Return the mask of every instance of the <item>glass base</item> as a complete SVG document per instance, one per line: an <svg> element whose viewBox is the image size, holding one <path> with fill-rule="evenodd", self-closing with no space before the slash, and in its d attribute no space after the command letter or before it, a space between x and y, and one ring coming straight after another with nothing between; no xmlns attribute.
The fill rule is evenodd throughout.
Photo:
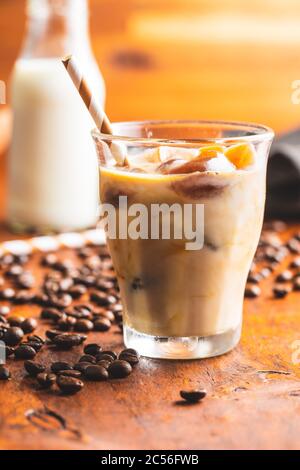
<svg viewBox="0 0 300 470"><path fill-rule="evenodd" d="M127 326L124 326L124 341L127 348L133 348L137 350L140 355L152 358L179 360L199 359L213 357L221 355L233 349L239 342L241 334L241 328L240 324L237 328L229 330L223 333L206 337L167 337L153 336L141 333Z"/></svg>

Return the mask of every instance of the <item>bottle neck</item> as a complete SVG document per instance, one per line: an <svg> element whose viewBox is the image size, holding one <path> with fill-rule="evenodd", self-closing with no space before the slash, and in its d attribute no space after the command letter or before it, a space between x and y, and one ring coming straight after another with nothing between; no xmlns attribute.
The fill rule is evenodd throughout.
<svg viewBox="0 0 300 470"><path fill-rule="evenodd" d="M27 0L27 33L23 50L22 57L29 58L36 58L59 57L64 55L73 53L78 55L87 53L90 49L88 22L88 7L87 0Z"/></svg>

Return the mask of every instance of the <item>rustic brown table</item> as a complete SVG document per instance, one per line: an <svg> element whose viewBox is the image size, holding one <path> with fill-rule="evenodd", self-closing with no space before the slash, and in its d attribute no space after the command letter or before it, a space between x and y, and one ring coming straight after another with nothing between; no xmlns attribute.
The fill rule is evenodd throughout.
<svg viewBox="0 0 300 470"><path fill-rule="evenodd" d="M24 376L21 365L13 363L12 370L15 380L0 384L0 448L5 449L275 449L300 449L300 365L292 362L292 344L300 338L300 293L293 293L283 300L273 300L271 293L271 279L263 281L264 293L259 299L246 301L242 342L233 352L219 358L200 361L172 362L142 359L140 366L127 380L87 385L84 392L71 398L60 397L55 393L37 391ZM152 10L137 8L136 1L118 2L92 0L92 22L94 46L108 81L108 110L113 119L134 118L197 117L230 118L263 121L281 131L299 122L299 110L290 103L290 83L297 78L298 43L279 45L276 41L249 45L227 44L226 48L214 43L177 42L175 55L173 42L154 34L157 18L167 13L159 2L154 2ZM23 28L23 0L9 0L0 4L0 78L7 79L19 47ZM206 387L209 395L201 404L194 406L177 404L179 390L188 387ZM110 333L97 334L97 338L107 347L122 348L122 340L114 327ZM4 218L5 182L5 164L2 158L0 176L1 217ZM15 307L17 312L28 316L38 314L38 307ZM1 240L13 237L3 224L0 233ZM64 423L49 415L42 417L46 409L64 418ZM28 412L33 410L43 414L29 421ZM148 36L141 33L145 20L149 20ZM177 0L175 12L181 11L182 3ZM274 11L275 18L280 18L280 11Z"/></svg>

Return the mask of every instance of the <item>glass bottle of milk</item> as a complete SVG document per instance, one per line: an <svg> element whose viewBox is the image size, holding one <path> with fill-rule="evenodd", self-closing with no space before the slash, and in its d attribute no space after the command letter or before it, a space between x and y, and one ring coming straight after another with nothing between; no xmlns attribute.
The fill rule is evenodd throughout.
<svg viewBox="0 0 300 470"><path fill-rule="evenodd" d="M27 36L21 55L15 65L12 80L12 103L14 114L14 124L12 144L9 159L9 179L8 216L11 227L16 230L45 232L83 229L94 225L97 219L98 201L98 177L97 160L90 132L95 126L78 93L61 63L61 57L67 54L75 54L82 65L100 102L104 105L105 91L104 82L94 59L89 41L87 0L27 0L28 24Z"/></svg>

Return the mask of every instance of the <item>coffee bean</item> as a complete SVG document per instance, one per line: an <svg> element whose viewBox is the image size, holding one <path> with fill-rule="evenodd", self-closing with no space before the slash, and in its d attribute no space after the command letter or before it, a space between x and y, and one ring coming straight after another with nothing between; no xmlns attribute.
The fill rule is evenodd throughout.
<svg viewBox="0 0 300 470"><path fill-rule="evenodd" d="M55 362L51 364L51 370L53 373L57 373L61 371L62 370L66 371L67 370L72 370L73 368L71 364L67 362L58 361L60 362Z"/></svg>
<svg viewBox="0 0 300 470"><path fill-rule="evenodd" d="M74 369L83 373L84 373L85 369L92 364L89 362L79 362L74 365Z"/></svg>
<svg viewBox="0 0 300 470"><path fill-rule="evenodd" d="M101 279L97 281L95 287L99 290L100 290L104 292L108 292L112 289L114 288L114 283L110 281L106 281L102 279Z"/></svg>
<svg viewBox="0 0 300 470"><path fill-rule="evenodd" d="M62 312L56 309L52 308L47 308L49 309L43 309L40 316L41 316L41 319L55 321L53 322L58 322L63 316Z"/></svg>
<svg viewBox="0 0 300 470"><path fill-rule="evenodd" d="M76 378L81 378L82 376L82 372L78 370L62 370L57 373L58 376L64 376Z"/></svg>
<svg viewBox="0 0 300 470"><path fill-rule="evenodd" d="M23 273L23 269L21 265L11 265L9 269L6 271L5 276L14 278L19 276Z"/></svg>
<svg viewBox="0 0 300 470"><path fill-rule="evenodd" d="M132 368L130 364L126 361L122 360L117 360L113 362L110 365L108 370L110 377L115 378L124 378L131 374L132 370Z"/></svg>
<svg viewBox="0 0 300 470"><path fill-rule="evenodd" d="M11 316L7 318L7 320L10 326L15 327L21 327L21 324L24 322L25 318L23 317L15 316Z"/></svg>
<svg viewBox="0 0 300 470"><path fill-rule="evenodd" d="M61 333L60 331L52 330L47 330L45 333L47 338L51 340L52 342L54 339L54 338L62 334Z"/></svg>
<svg viewBox="0 0 300 470"><path fill-rule="evenodd" d="M86 362L94 364L96 363L96 358L94 356L85 354L85 355L82 356L79 360L79 362Z"/></svg>
<svg viewBox="0 0 300 470"><path fill-rule="evenodd" d="M4 342L9 346L15 346L19 344L22 340L24 336L23 330L21 328L17 327L10 327L6 332L4 335Z"/></svg>
<svg viewBox="0 0 300 470"><path fill-rule="evenodd" d="M260 276L261 274L262 278L266 279L267 278L271 275L272 271L273 270L268 267L265 267L267 268L263 268L260 272Z"/></svg>
<svg viewBox="0 0 300 470"><path fill-rule="evenodd" d="M207 394L206 390L181 390L180 393L181 398L190 403L196 403L200 401L205 398Z"/></svg>
<svg viewBox="0 0 300 470"><path fill-rule="evenodd" d="M290 281L293 277L293 273L291 271L287 270L283 271L284 272L279 273L276 279L277 282L286 282Z"/></svg>
<svg viewBox="0 0 300 470"><path fill-rule="evenodd" d="M68 277L67 277L63 279L59 282L59 290L62 292L66 292L72 287L74 283L72 278Z"/></svg>
<svg viewBox="0 0 300 470"><path fill-rule="evenodd" d="M73 330L74 326L76 323L76 319L75 319L71 317L68 317L60 319L56 325L59 330L64 332L68 332Z"/></svg>
<svg viewBox="0 0 300 470"><path fill-rule="evenodd" d="M117 355L114 351L108 350L103 350L102 352L97 355L97 359L99 359L104 358L106 361L107 357L108 357L112 359L112 360L116 360L117 359Z"/></svg>
<svg viewBox="0 0 300 470"><path fill-rule="evenodd" d="M96 362L98 363L103 360L106 361L110 362L111 363L116 359L111 356L111 355L101 353L96 356Z"/></svg>
<svg viewBox="0 0 300 470"><path fill-rule="evenodd" d="M79 321L78 319L74 327L75 331L80 332L88 332L93 330L94 326L94 324L89 320L84 319L80 319Z"/></svg>
<svg viewBox="0 0 300 470"><path fill-rule="evenodd" d="M7 288L0 291L0 299L7 300L11 300L15 297L16 293L14 289L10 288Z"/></svg>
<svg viewBox="0 0 300 470"><path fill-rule="evenodd" d="M11 310L9 306L0 306L0 314L1 316L5 316L9 315L9 314Z"/></svg>
<svg viewBox="0 0 300 470"><path fill-rule="evenodd" d="M297 277L294 281L293 285L293 289L296 291L299 291L300 289L300 277Z"/></svg>
<svg viewBox="0 0 300 470"><path fill-rule="evenodd" d="M17 285L23 289L30 289L34 287L35 283L35 279L33 275L29 272L28 272L21 274L17 279Z"/></svg>
<svg viewBox="0 0 300 470"><path fill-rule="evenodd" d="M87 380L94 381L100 381L107 380L109 376L108 371L103 367L99 365L91 365L86 368L84 372L84 376Z"/></svg>
<svg viewBox="0 0 300 470"><path fill-rule="evenodd" d="M6 346L5 351L6 357L8 358L14 355L15 351L15 349L14 348L10 346Z"/></svg>
<svg viewBox="0 0 300 470"><path fill-rule="evenodd" d="M102 351L102 347L100 345L93 343L89 344L87 344L84 348L84 353L89 355L96 356Z"/></svg>
<svg viewBox="0 0 300 470"><path fill-rule="evenodd" d="M256 285L247 285L245 291L245 297L248 298L255 298L261 295L261 289Z"/></svg>
<svg viewBox="0 0 300 470"><path fill-rule="evenodd" d="M139 355L137 351L133 349L126 349L122 351L119 356L119 360L123 360L129 362L131 366L133 366L139 363Z"/></svg>
<svg viewBox="0 0 300 470"><path fill-rule="evenodd" d="M287 247L291 252L296 254L300 254L300 243L297 239L293 238L287 242Z"/></svg>
<svg viewBox="0 0 300 470"><path fill-rule="evenodd" d="M108 332L111 327L112 326L110 321L106 318L102 318L97 320L94 322L94 330L100 332Z"/></svg>
<svg viewBox="0 0 300 470"><path fill-rule="evenodd" d="M54 374L50 374L45 372L37 375L37 381L41 388L45 389L49 389L50 388L55 384L56 380L56 376Z"/></svg>
<svg viewBox="0 0 300 470"><path fill-rule="evenodd" d="M53 342L57 347L58 349L67 350L80 345L86 340L86 336L81 335L77 334L68 334L64 333L54 337Z"/></svg>
<svg viewBox="0 0 300 470"><path fill-rule="evenodd" d="M291 290L291 288L290 286L282 285L275 285L273 288L273 293L275 298L282 298L286 297Z"/></svg>
<svg viewBox="0 0 300 470"><path fill-rule="evenodd" d="M23 321L20 326L24 333L27 334L32 333L37 327L37 321L33 318L28 318Z"/></svg>
<svg viewBox="0 0 300 470"><path fill-rule="evenodd" d="M85 294L86 294L87 290L87 289L84 285L80 284L77 285L69 289L68 293L72 296L73 299L78 299Z"/></svg>
<svg viewBox="0 0 300 470"><path fill-rule="evenodd" d="M46 368L45 366L39 363L35 362L31 360L27 360L26 362L25 360L24 367L25 369L30 376L36 376L39 374L44 372Z"/></svg>
<svg viewBox="0 0 300 470"><path fill-rule="evenodd" d="M109 296L107 296L107 294L100 292L94 292L90 294L90 300L100 306L101 306L105 307L110 305Z"/></svg>
<svg viewBox="0 0 300 470"><path fill-rule="evenodd" d="M16 348L15 353L15 358L18 359L33 359L36 355L37 354L35 349L32 347L26 344L22 344Z"/></svg>
<svg viewBox="0 0 300 470"><path fill-rule="evenodd" d="M77 393L82 390L84 386L83 382L76 378L62 375L57 377L57 384L61 391L65 394L71 395Z"/></svg>
<svg viewBox="0 0 300 470"><path fill-rule="evenodd" d="M26 291L22 290L22 291L17 292L15 296L12 300L15 305L23 305L33 303L35 299L35 295L33 293Z"/></svg>
<svg viewBox="0 0 300 470"><path fill-rule="evenodd" d="M88 306L82 305L77 305L79 306L75 306L72 310L68 310L67 314L71 316L72 316L78 320L81 319L91 320L93 317L91 310Z"/></svg>
<svg viewBox="0 0 300 470"><path fill-rule="evenodd" d="M108 369L110 365L113 362L111 361L103 360L99 360L98 362L97 360L97 365L98 365L105 368L106 369Z"/></svg>
<svg viewBox="0 0 300 470"><path fill-rule="evenodd" d="M42 258L41 262L42 266L49 267L51 267L55 265L58 261L57 255L50 253L48 254Z"/></svg>
<svg viewBox="0 0 300 470"><path fill-rule="evenodd" d="M27 341L27 342L21 344L25 344L31 347L37 352L38 352L42 349L43 345L42 343L38 342L31 341Z"/></svg>
<svg viewBox="0 0 300 470"><path fill-rule="evenodd" d="M39 336L37 335L29 335L27 339L29 341L37 342L43 344L45 343L45 340Z"/></svg>
<svg viewBox="0 0 300 470"><path fill-rule="evenodd" d="M73 299L72 298L69 294L63 293L57 293L59 294L50 295L49 298L48 305L49 305L54 308L63 309L69 307L71 304Z"/></svg>
<svg viewBox="0 0 300 470"><path fill-rule="evenodd" d="M258 284L263 278L263 276L259 273L250 273L248 276L247 282L249 283Z"/></svg>
<svg viewBox="0 0 300 470"><path fill-rule="evenodd" d="M0 381L5 381L10 379L11 375L9 369L3 365L0 365Z"/></svg>

